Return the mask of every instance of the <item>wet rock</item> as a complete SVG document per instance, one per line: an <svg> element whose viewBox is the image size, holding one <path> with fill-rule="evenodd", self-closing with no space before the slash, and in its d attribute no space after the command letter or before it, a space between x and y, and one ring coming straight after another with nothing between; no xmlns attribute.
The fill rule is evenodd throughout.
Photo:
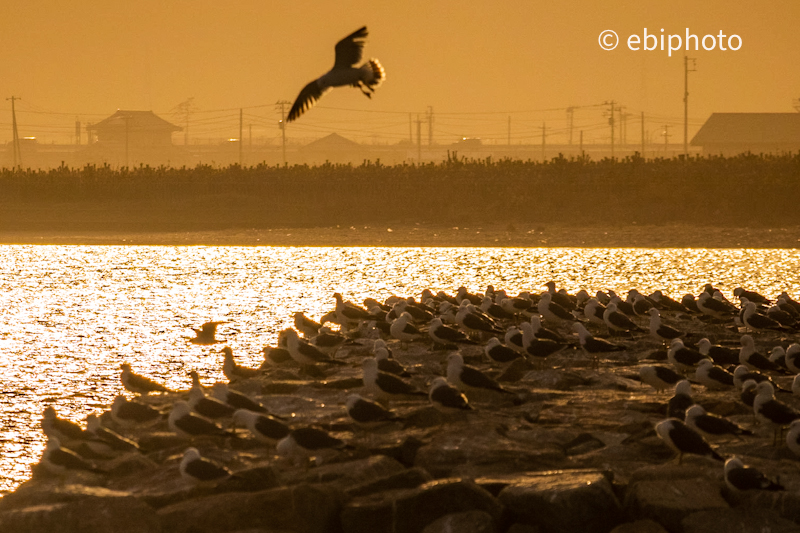
<svg viewBox="0 0 800 533"><path fill-rule="evenodd" d="M360 388L364 386L363 378L342 378L344 379L322 381L314 384L314 387L323 389L342 390L348 390Z"/></svg>
<svg viewBox="0 0 800 533"><path fill-rule="evenodd" d="M531 370L532 365L524 358L520 358L513 361L507 366L503 372L496 377L497 382L513 383L522 380L527 373Z"/></svg>
<svg viewBox="0 0 800 533"><path fill-rule="evenodd" d="M635 518L649 518L658 522L668 530L673 532L681 530L681 520L687 516L696 512L717 509L728 509L728 505L722 497L718 486L703 478L696 478L645 480L636 482L629 486L626 492L624 507L627 514Z"/></svg>
<svg viewBox="0 0 800 533"><path fill-rule="evenodd" d="M302 482L309 483L331 483L342 489L373 482L380 479L406 471L405 467L396 460L384 455L378 455L365 458L337 463L331 463L316 467L303 472L286 473L283 480L288 484L294 484Z"/></svg>
<svg viewBox="0 0 800 533"><path fill-rule="evenodd" d="M142 434L138 439L138 444L143 453L152 453L161 450L169 450L179 448L185 448L189 442L188 439L171 432L154 432Z"/></svg>
<svg viewBox="0 0 800 533"><path fill-rule="evenodd" d="M661 525L654 521L649 519L645 519L643 520L639 520L622 524L614 528L610 533L668 533Z"/></svg>
<svg viewBox="0 0 800 533"><path fill-rule="evenodd" d="M303 386L307 384L307 382L301 381L290 381L270 381L263 384L261 388L261 394L294 394Z"/></svg>
<svg viewBox="0 0 800 533"><path fill-rule="evenodd" d="M576 387L588 384L588 381L581 375L575 372L553 369L529 372L521 379L527 385L536 388L550 389L566 391L571 390Z"/></svg>
<svg viewBox="0 0 800 533"><path fill-rule="evenodd" d="M348 496L355 497L368 495L389 490L414 488L433 480L432 476L426 471L420 468L414 467L373 480L364 482L358 485L351 487L346 491Z"/></svg>
<svg viewBox="0 0 800 533"><path fill-rule="evenodd" d="M542 533L539 527L527 524L515 523L510 526L506 532L507 533Z"/></svg>
<svg viewBox="0 0 800 533"><path fill-rule="evenodd" d="M620 505L606 476L600 472L574 472L565 471L536 474L528 474L502 490L497 499L522 522L540 526L547 532L565 532L578 531L602 533L607 531L622 519Z"/></svg>
<svg viewBox="0 0 800 533"><path fill-rule="evenodd" d="M420 448L415 461L415 465L423 468L436 477L477 477L494 474L503 474L516 471L550 470L556 468L563 468L567 462L561 447L554 444L540 444L535 446L528 443L507 439L476 425L467 431L446 433L441 435L428 444Z"/></svg>
<svg viewBox="0 0 800 533"><path fill-rule="evenodd" d="M774 492L766 491L755 491L740 496L740 503L746 504L751 508L758 508L772 510L776 512L783 518L794 522L800 525L800 492L798 492L796 487L787 486L787 491Z"/></svg>
<svg viewBox="0 0 800 533"><path fill-rule="evenodd" d="M682 533L705 533L711 531L727 531L741 533L796 533L800 528L797 523L780 517L778 512L759 509L715 509L707 511L701 511L687 516L681 521Z"/></svg>
<svg viewBox="0 0 800 533"><path fill-rule="evenodd" d="M496 524L501 517L502 506L492 495L472 482L459 479L444 479L430 482L413 489L387 491L364 497L355 498L346 504L341 515L341 523L345 533L418 533L428 525L445 515L477 510L486 512Z"/></svg>
<svg viewBox="0 0 800 533"><path fill-rule="evenodd" d="M159 522L154 509L128 493L99 488L69 485L64 487L43 486L27 491L16 491L10 505L4 505L0 513L0 531L9 532L35 532L56 531L66 533L105 533L111 531L122 533L154 533L160 531Z"/></svg>
<svg viewBox="0 0 800 533"><path fill-rule="evenodd" d="M456 417L463 421L466 420L470 413L456 413L446 416L442 412L431 406L416 410L407 417L405 422L407 427L424 428L435 427L444 423L449 419L451 420Z"/></svg>
<svg viewBox="0 0 800 533"><path fill-rule="evenodd" d="M336 530L343 495L331 486L302 484L295 486L278 488L251 493L228 493L193 499L162 508L157 512L164 530L173 533L198 533L254 529L285 530L297 533L325 533Z"/></svg>
<svg viewBox="0 0 800 533"><path fill-rule="evenodd" d="M571 441L564 445L564 450L567 456L584 454L605 447L605 443L601 440L588 433L582 433Z"/></svg>
<svg viewBox="0 0 800 533"><path fill-rule="evenodd" d="M467 512L448 514L436 520L424 528L422 533L450 533L454 532L463 533L494 533L496 530L492 516L484 511L465 511Z"/></svg>

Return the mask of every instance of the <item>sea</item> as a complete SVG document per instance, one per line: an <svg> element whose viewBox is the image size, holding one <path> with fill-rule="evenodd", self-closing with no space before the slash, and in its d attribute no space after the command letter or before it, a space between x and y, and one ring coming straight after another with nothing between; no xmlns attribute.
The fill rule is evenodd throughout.
<svg viewBox="0 0 800 533"><path fill-rule="evenodd" d="M418 297L423 289L453 293L461 286L480 293L490 284L513 295L521 291L542 292L548 280L571 292L613 289L623 295L633 287L646 294L658 289L678 299L685 293L698 294L705 283L712 283L730 298L738 285L773 297L783 291L800 298L800 249L475 248L304 247L0 245L0 494L6 494L28 479L46 444L40 425L43 409L52 404L60 416L84 424L87 415L108 410L114 397L124 391L119 378L121 362L129 362L134 370L176 389L190 388L189 370L196 370L205 384L224 379L219 348L189 344L192 328L210 320L224 321L218 332L240 363L255 366L263 362L262 347L276 344L278 331L292 325L292 314L299 310L316 319L333 309L335 291L357 303L369 296L381 300L393 295Z"/></svg>

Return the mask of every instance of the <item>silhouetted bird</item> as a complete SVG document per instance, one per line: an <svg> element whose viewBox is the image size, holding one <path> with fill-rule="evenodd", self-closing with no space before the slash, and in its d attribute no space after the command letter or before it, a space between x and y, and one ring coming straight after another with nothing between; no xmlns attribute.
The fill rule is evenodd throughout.
<svg viewBox="0 0 800 533"><path fill-rule="evenodd" d="M226 322L227 321L212 321L202 324L200 329L195 328L191 328L195 333L197 337L189 339L191 343L201 345L216 344L214 343L224 342L215 338L217 326Z"/></svg>
<svg viewBox="0 0 800 533"><path fill-rule="evenodd" d="M295 120L320 99L323 95L334 87L350 86L359 88L366 96L371 98L371 92L385 80L385 70L377 59L373 58L359 67L354 66L362 59L363 45L368 34L366 25L338 42L335 47L335 63L331 70L317 79L307 84L301 91L294 103L287 118L288 123Z"/></svg>

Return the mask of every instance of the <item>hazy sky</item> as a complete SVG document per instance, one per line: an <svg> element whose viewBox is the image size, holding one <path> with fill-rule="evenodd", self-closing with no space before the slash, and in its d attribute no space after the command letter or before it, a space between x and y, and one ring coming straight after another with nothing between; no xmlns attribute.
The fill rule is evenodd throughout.
<svg viewBox="0 0 800 533"><path fill-rule="evenodd" d="M686 34L739 34L742 42L739 51L690 51L697 60L697 71L690 74L690 114L695 129L713 111L792 111L792 100L800 97L800 4L797 0L631 1L531 1L405 0L401 2L346 0L338 1L136 0L32 0L5 3L0 21L0 95L4 96L0 127L0 141L10 137L10 95L19 96L21 135L36 134L46 139L68 134L76 116L85 122L99 120L119 109L151 110L177 122L169 111L189 97L194 97L196 125L189 130L212 137L238 123L238 112L228 110L243 107L260 135L277 135L275 101L294 99L303 85L332 67L334 43L363 24L371 31L365 54L379 58L387 70L387 80L370 101L354 88L333 91L297 122L297 130L318 136L340 127L354 136L375 134L388 141L408 135L408 113L424 113L428 106L434 107L436 136L503 134L510 111L516 136L532 135L545 119L555 135L564 132L567 106L587 106L614 99L637 117L643 111L656 122L672 123L683 119L683 52L629 50L626 41L630 34ZM577 109L574 121L589 130L603 121L599 108ZM601 30L615 29L621 41L615 51L602 51L597 40ZM349 114L324 108L354 109Z"/></svg>

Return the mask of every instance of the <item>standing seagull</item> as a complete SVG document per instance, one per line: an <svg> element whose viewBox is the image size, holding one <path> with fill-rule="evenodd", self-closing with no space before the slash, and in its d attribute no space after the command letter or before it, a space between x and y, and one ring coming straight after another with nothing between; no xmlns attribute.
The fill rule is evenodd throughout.
<svg viewBox="0 0 800 533"><path fill-rule="evenodd" d="M684 372L688 372L694 370L701 361L708 358L697 351L686 347L680 338L676 338L671 341L670 347L667 353L669 362L679 371Z"/></svg>
<svg viewBox="0 0 800 533"><path fill-rule="evenodd" d="M649 309L650 317L651 315L649 328L651 336L657 340L664 342L669 342L676 338L683 336L685 334L675 328L662 324L659 312L655 307Z"/></svg>
<svg viewBox="0 0 800 533"><path fill-rule="evenodd" d="M317 102L323 95L334 87L348 86L357 87L369 98L376 87L380 85L386 77L384 68L377 59L373 58L359 67L354 66L361 61L365 39L368 35L366 25L338 42L335 47L335 63L331 70L317 79L307 84L301 91L290 111L287 119L288 123L295 120Z"/></svg>
<svg viewBox="0 0 800 533"><path fill-rule="evenodd" d="M231 472L223 466L213 461L202 457L196 448L191 447L186 450L179 466L179 471L182 478L192 484L203 485L210 485L223 480L231 476Z"/></svg>
<svg viewBox="0 0 800 533"><path fill-rule="evenodd" d="M703 359L698 364L695 376L696 380L710 390L727 390L734 386L734 375L721 367L716 365L710 359Z"/></svg>
<svg viewBox="0 0 800 533"><path fill-rule="evenodd" d="M671 448L678 453L678 464L680 464L682 459L683 454L689 453L704 456L709 456L718 461L725 461L716 451L714 451L711 447L699 433L679 420L674 418L669 418L664 420L656 425L656 431L659 437Z"/></svg>
<svg viewBox="0 0 800 533"><path fill-rule="evenodd" d="M800 413L788 405L775 399L773 385L767 381L763 381L756 386L756 395L753 406L755 415L758 420L774 428L774 436L773 445L777 444L777 436L781 432L783 427L790 425L794 420L800 419Z"/></svg>
<svg viewBox="0 0 800 533"><path fill-rule="evenodd" d="M633 331L645 331L638 326L624 314L618 310L617 304L612 302L607 307L603 314L603 318L609 330L609 333L617 333L621 332L625 333L629 333Z"/></svg>

